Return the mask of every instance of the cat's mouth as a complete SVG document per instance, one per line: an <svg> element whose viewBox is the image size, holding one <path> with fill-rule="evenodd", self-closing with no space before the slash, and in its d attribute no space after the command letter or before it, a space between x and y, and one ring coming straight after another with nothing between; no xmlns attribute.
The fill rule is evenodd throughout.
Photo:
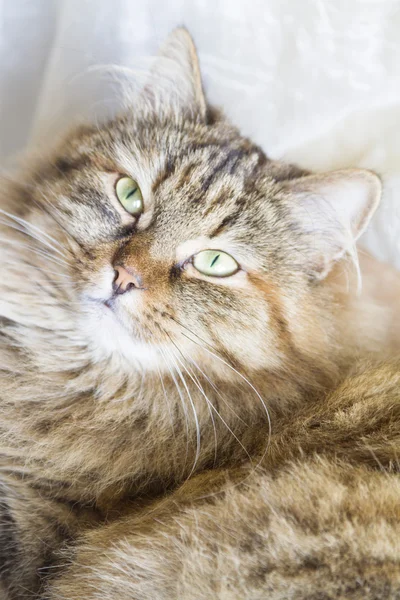
<svg viewBox="0 0 400 600"><path fill-rule="evenodd" d="M102 300L97 304L101 311L102 317L106 319L101 321L109 330L109 334L115 336L122 334L127 335L133 344L138 342L147 343L150 341L146 338L147 329L142 322L141 311L135 302L130 301L129 303L121 302L122 298L117 294L113 294L108 298ZM112 332L110 330L111 326Z"/></svg>
<svg viewBox="0 0 400 600"><path fill-rule="evenodd" d="M103 301L102 304L106 309L108 315L111 311L120 324L126 327L126 325L124 325L122 316L124 315L124 311L122 307L118 306L119 302L118 301L118 296L112 295L111 297ZM122 315L121 312L121 307L122 309Z"/></svg>
<svg viewBox="0 0 400 600"><path fill-rule="evenodd" d="M114 306L115 300L114 296L103 302L104 306L113 311L114 311Z"/></svg>
<svg viewBox="0 0 400 600"><path fill-rule="evenodd" d="M102 306L104 306L106 314L110 315L112 312L112 318L114 318L125 330L129 329L123 319L117 306L117 297L113 295L113 296L102 302Z"/></svg>

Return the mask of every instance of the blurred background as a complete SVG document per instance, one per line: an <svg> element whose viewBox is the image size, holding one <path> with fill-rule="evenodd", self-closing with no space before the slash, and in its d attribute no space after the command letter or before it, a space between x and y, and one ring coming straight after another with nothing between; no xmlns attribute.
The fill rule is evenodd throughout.
<svg viewBox="0 0 400 600"><path fill-rule="evenodd" d="M98 120L118 109L120 86L116 84L115 73L124 73L124 77L134 77L134 70L153 56L170 30L184 24L194 37L199 52L205 87L209 100L223 107L230 118L248 135L258 142L271 157L289 160L316 171L352 166L372 167L382 175L385 187L384 200L364 241L374 254L400 268L400 0L0 0L0 163L4 167L25 148L53 142L68 125L78 119Z"/></svg>

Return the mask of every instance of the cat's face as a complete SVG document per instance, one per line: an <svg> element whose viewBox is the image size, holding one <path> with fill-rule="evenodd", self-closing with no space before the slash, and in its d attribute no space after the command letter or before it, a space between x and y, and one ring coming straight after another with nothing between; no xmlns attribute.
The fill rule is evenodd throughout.
<svg viewBox="0 0 400 600"><path fill-rule="evenodd" d="M189 96L162 107L151 97L121 117L101 128L80 130L69 139L50 165L36 172L33 212L37 214L43 207L58 223L52 232L49 220L40 224L52 235L66 236L65 256L69 266L59 266L70 278L76 318L89 346L99 356L116 355L145 369L162 370L168 366L191 370L191 365L207 373L224 368L224 362L246 369L282 368L307 319L312 318L313 303L319 302L317 292L331 263L346 250L345 228L356 237L367 221L376 204L378 186L373 175L356 171L329 177L304 177L300 170L267 160L266 156L220 117L210 116L206 109L199 82L195 79ZM175 34L186 48L192 81L198 74L190 40L182 32ZM332 204L338 195L350 197L332 218ZM322 195L322 209L313 206Z"/></svg>

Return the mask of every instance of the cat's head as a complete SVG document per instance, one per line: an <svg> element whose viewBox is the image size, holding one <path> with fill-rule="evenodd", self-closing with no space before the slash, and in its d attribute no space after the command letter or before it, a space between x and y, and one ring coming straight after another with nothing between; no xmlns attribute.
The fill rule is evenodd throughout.
<svg viewBox="0 0 400 600"><path fill-rule="evenodd" d="M73 314L80 332L95 357L120 356L125 363L153 370L176 367L200 369L204 373L224 369L225 362L246 369L283 369L290 353L317 356L329 336L323 290L332 266L353 250L355 240L364 229L380 198L380 181L372 172L358 170L337 171L326 175L312 175L291 166L269 160L261 149L245 138L216 111L209 108L204 97L195 48L186 30L179 29L171 35L144 89L123 115L99 127L80 128L62 145L50 161L35 169L29 184L29 196L19 215L45 233L36 248L53 254L54 261L48 263L48 277L57 279L58 286L67 286Z"/></svg>

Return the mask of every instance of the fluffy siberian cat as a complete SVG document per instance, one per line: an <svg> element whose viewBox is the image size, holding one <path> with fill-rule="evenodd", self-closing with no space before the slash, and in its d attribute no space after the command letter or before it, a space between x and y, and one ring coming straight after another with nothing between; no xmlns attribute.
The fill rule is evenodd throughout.
<svg viewBox="0 0 400 600"><path fill-rule="evenodd" d="M400 598L400 481L397 473L400 444L399 365L393 362L355 366L360 356L393 351L400 338L398 319L393 307L384 307L378 293L394 284L393 305L400 287L393 273L366 257L362 258L363 288L359 291L354 243L366 226L380 199L380 181L372 172L350 169L317 176L270 159L205 102L194 45L182 28L171 35L143 91L123 115L99 127L80 127L50 156L36 163L1 190L0 494L0 572L4 598L171 600L250 599Z"/></svg>

